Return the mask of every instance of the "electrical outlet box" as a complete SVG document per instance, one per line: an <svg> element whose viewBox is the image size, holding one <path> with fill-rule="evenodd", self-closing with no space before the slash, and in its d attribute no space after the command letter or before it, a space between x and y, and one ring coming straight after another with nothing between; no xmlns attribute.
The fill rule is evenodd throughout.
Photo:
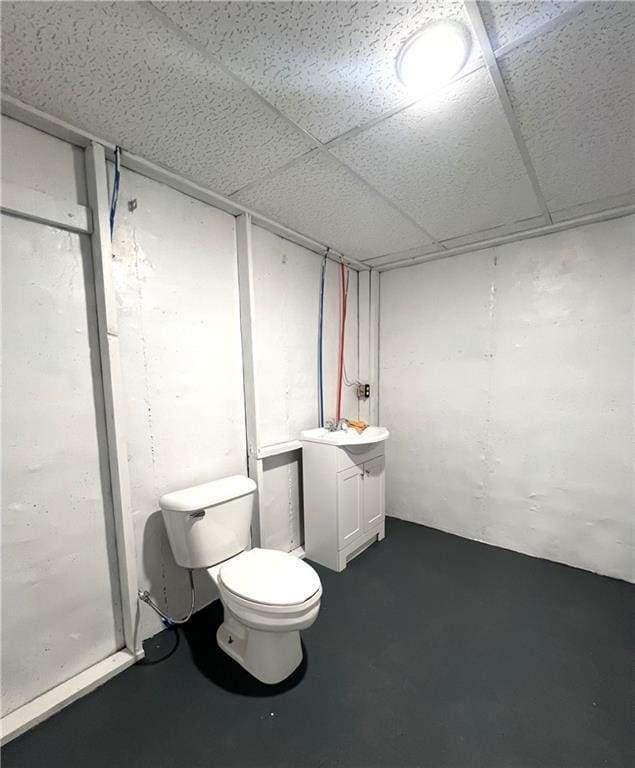
<svg viewBox="0 0 635 768"><path fill-rule="evenodd" d="M370 385L366 384L360 383L357 388L357 397L361 400L370 398Z"/></svg>

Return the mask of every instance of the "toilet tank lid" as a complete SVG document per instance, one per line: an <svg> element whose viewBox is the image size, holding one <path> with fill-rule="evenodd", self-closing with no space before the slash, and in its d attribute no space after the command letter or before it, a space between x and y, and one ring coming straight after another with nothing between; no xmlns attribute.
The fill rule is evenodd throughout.
<svg viewBox="0 0 635 768"><path fill-rule="evenodd" d="M217 480L165 494L159 500L159 506L163 511L189 513L215 506L252 493L256 490L256 483L250 478L240 475L235 475L230 477Z"/></svg>

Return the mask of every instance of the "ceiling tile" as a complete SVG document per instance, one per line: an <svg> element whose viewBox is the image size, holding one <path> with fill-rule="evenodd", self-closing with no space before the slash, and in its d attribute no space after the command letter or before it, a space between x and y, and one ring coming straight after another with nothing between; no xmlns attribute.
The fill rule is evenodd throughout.
<svg viewBox="0 0 635 768"><path fill-rule="evenodd" d="M2 3L2 82L5 90L30 104L174 170L220 192L229 193L305 151L311 144L253 95L161 23L150 11L135 3L56 2L52 3Z"/></svg>
<svg viewBox="0 0 635 768"><path fill-rule="evenodd" d="M635 112L635 14L630 3L601 2L592 5L560 27L513 50L499 62L508 91L549 209L558 210L627 192L633 187L635 148L633 133L633 116Z"/></svg>
<svg viewBox="0 0 635 768"><path fill-rule="evenodd" d="M515 1L502 0L495 2L479 2L478 4L493 48L496 49L508 44L572 8L574 4L582 5L581 0L566 0L558 2L554 0L545 1L527 0Z"/></svg>
<svg viewBox="0 0 635 768"><path fill-rule="evenodd" d="M486 71L480 69L401 113L333 147L333 153L351 166L410 215L436 239L445 239L538 215L540 210L494 87Z"/></svg>
<svg viewBox="0 0 635 768"><path fill-rule="evenodd" d="M412 102L413 96L398 82L395 71L395 58L402 43L410 34L429 21L441 18L459 19L471 30L462 2L454 0L428 0L416 2L159 2L153 3L242 79L303 128L322 141L326 141L401 105ZM481 59L478 47L474 45L467 68Z"/></svg>
<svg viewBox="0 0 635 768"><path fill-rule="evenodd" d="M316 151L309 157L302 160L271 178L234 195L233 199L309 236L326 243L336 250L358 259L363 259L430 243L429 239L407 219L369 190L343 167L322 152Z"/></svg>

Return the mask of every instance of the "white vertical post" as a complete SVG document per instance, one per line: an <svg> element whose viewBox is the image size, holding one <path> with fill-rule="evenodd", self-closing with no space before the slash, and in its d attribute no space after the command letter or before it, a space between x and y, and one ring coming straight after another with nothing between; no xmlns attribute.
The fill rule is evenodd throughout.
<svg viewBox="0 0 635 768"><path fill-rule="evenodd" d="M256 393L257 389L255 335L255 303L253 289L253 255L251 221L251 214L245 213L236 217L236 240L237 248L243 368L248 468L249 475L257 484L254 506L254 517L252 523L252 546L261 546L263 540L262 523L262 496L263 468L262 461L258 459L257 408Z"/></svg>
<svg viewBox="0 0 635 768"><path fill-rule="evenodd" d="M370 271L360 271L358 275L358 381L371 383L370 358ZM370 423L370 399L359 400L359 418Z"/></svg>
<svg viewBox="0 0 635 768"><path fill-rule="evenodd" d="M125 428L125 406L123 394L115 296L112 278L112 248L109 224L109 201L106 162L104 147L92 141L84 150L89 204L92 212L93 228L91 237L96 299L103 393L104 397L109 462L123 619L124 642L128 650L139 657L142 655L141 642L137 635L138 612L137 573Z"/></svg>
<svg viewBox="0 0 635 768"><path fill-rule="evenodd" d="M369 422L375 425L379 424L379 315L380 289L380 273L372 268L369 273L369 364L371 395L369 406Z"/></svg>

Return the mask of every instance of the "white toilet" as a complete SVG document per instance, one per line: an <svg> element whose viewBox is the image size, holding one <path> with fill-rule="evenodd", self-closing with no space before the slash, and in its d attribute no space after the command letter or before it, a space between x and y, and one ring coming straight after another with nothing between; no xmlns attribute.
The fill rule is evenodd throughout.
<svg viewBox="0 0 635 768"><path fill-rule="evenodd" d="M187 569L205 568L217 585L224 608L224 621L217 632L217 642L221 648L260 681L270 684L278 683L290 675L302 661L302 650L299 632L313 624L319 611L322 589L318 574L311 566L291 554L269 549L249 548L255 482L247 477L238 475L163 495L159 502L176 562Z"/></svg>

